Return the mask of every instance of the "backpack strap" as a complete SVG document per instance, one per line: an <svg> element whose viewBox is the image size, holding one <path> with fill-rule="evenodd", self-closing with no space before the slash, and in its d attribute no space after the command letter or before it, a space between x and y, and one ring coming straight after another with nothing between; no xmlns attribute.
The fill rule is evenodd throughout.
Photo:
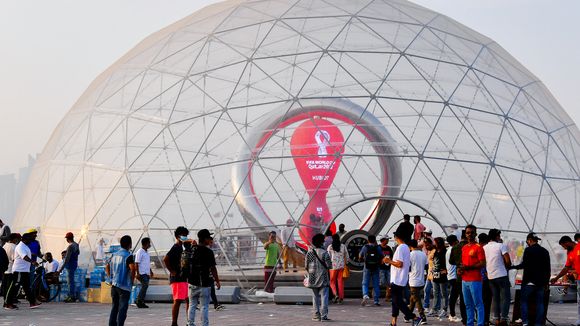
<svg viewBox="0 0 580 326"><path fill-rule="evenodd" d="M323 266L326 270L329 270L328 266L323 262L317 254L316 251L315 247L312 251L313 253L317 259Z"/></svg>

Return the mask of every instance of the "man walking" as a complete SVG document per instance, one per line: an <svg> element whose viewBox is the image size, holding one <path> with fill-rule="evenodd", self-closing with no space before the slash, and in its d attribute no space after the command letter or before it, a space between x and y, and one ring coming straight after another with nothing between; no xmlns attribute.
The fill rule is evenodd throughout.
<svg viewBox="0 0 580 326"><path fill-rule="evenodd" d="M120 240L121 249L114 254L105 269L107 276L110 277L112 286L111 290L112 306L109 319L109 326L123 326L126 319L131 291L136 273L136 269L133 256L130 252L132 245L132 238L128 235L124 235Z"/></svg>
<svg viewBox="0 0 580 326"><path fill-rule="evenodd" d="M509 311L511 298L510 295L510 282L508 276L508 268L512 265L507 246L502 243L501 235L501 231L497 229L491 229L488 234L490 240L488 244L484 246L487 274L492 294L492 307L495 323L501 326L507 326L509 323Z"/></svg>
<svg viewBox="0 0 580 326"><path fill-rule="evenodd" d="M412 313L416 306L418 313L422 320L421 322L426 325L427 321L421 299L424 286L425 286L425 268L428 263L427 258L423 251L419 248L416 240L411 240L410 243L410 271L409 275L410 297L409 309Z"/></svg>
<svg viewBox="0 0 580 326"><path fill-rule="evenodd" d="M63 301L68 302L75 302L78 298L77 294L74 280L74 276L75 272L78 267L78 257L80 253L79 246L74 240L74 236L72 232L68 232L65 236L68 246L66 250L66 254L62 264L59 267L58 273L60 273L65 269L67 270L67 274L69 289L69 296Z"/></svg>
<svg viewBox="0 0 580 326"><path fill-rule="evenodd" d="M149 237L144 237L141 241L142 247L136 252L135 257L135 261L137 272L137 278L141 284L141 288L136 300L136 306L139 308L149 308L144 302L148 287L149 286L150 278L153 278L153 272L150 266L150 256L148 250L151 246L151 241Z"/></svg>
<svg viewBox="0 0 580 326"><path fill-rule="evenodd" d="M38 266L38 263L32 260L32 254L28 246L33 238L31 234L26 233L22 236L22 240L16 247L14 251L14 261L12 267L12 281L9 287L7 297L7 303L4 309L11 310L19 309L14 305L18 293L21 287L25 293L26 297L30 304L31 309L37 308L40 304L36 302L31 290L30 281L30 272L31 266Z"/></svg>
<svg viewBox="0 0 580 326"><path fill-rule="evenodd" d="M1 294L4 298L4 308L10 310L10 305L16 302L10 302L7 293L13 279L12 275L12 269L14 261L14 253L17 245L21 240L21 235L17 233L12 233L9 238L9 241L4 244L3 249L5 250L8 260L8 265L6 270L4 273L1 288Z"/></svg>
<svg viewBox="0 0 580 326"><path fill-rule="evenodd" d="M545 312L544 301L544 295L545 289L548 285L551 272L550 257L549 252L537 243L540 239L533 231L527 235L526 240L528 247L524 250L523 257L521 264L510 267L513 269L523 269L523 274L521 286L521 313L522 323L524 326L533 325L543 325ZM531 299L536 304L535 321L529 321L528 305Z"/></svg>
<svg viewBox="0 0 580 326"><path fill-rule="evenodd" d="M467 243L462 247L462 265L457 269L463 280L463 292L466 306L467 320L467 326L473 326L475 321L476 314L477 312L477 326L484 326L484 315L485 315L482 295L482 274L481 270L486 266L484 249L476 242L477 228L473 225L467 225L466 230Z"/></svg>
<svg viewBox="0 0 580 326"><path fill-rule="evenodd" d="M178 322L179 310L182 302L186 302L186 312L188 309L188 290L187 275L183 275L181 268L181 258L183 251L183 243L192 241L188 239L189 232L184 226L178 226L174 232L175 239L175 243L163 259L164 264L170 273L169 279L172 290L173 301L172 310L172 326L177 326Z"/></svg>
<svg viewBox="0 0 580 326"><path fill-rule="evenodd" d="M380 286L384 285L386 289L386 300L390 299L390 265L381 262L380 269ZM390 239L388 235L383 235L380 240L380 247L384 258L385 257L393 257L394 252L392 248L388 244Z"/></svg>
<svg viewBox="0 0 580 326"><path fill-rule="evenodd" d="M403 312L405 320L412 320L414 326L421 324L422 319L414 314L405 303L403 297L403 292L409 281L409 271L411 267L410 252L409 248L403 239L403 235L395 231L395 240L398 245L392 259L387 257L383 258L383 262L391 265L391 283L392 305L392 319L390 325L394 326L397 325L397 319L400 311Z"/></svg>
<svg viewBox="0 0 580 326"><path fill-rule="evenodd" d="M361 305L364 306L369 302L369 282L372 282L373 286L373 297L375 306L380 306L379 300L380 296L380 272L379 268L382 263L383 256L381 248L376 244L376 236L372 234L368 236L368 243L361 250L359 254L359 260L364 260L363 278L362 283L363 300L361 301Z"/></svg>
<svg viewBox="0 0 580 326"><path fill-rule="evenodd" d="M272 293L274 292L274 283L276 275L276 267L278 263L280 257L281 251L281 247L277 240L275 231L271 231L269 235L268 241L264 244L264 248L266 252L264 267L265 292Z"/></svg>
<svg viewBox="0 0 580 326"><path fill-rule="evenodd" d="M191 247L192 253L189 260L189 265L188 282L190 307L188 311L188 326L195 326L195 318L198 302L201 304L202 322L202 326L209 326L209 305L211 288L215 281L216 288L220 289L221 285L216 267L216 263L214 253L209 247L213 239L208 229L203 229L198 232L198 245Z"/></svg>

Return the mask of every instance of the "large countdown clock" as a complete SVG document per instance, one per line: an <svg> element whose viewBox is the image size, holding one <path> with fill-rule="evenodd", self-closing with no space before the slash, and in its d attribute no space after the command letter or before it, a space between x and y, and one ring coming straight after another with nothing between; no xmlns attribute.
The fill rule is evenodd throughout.
<svg viewBox="0 0 580 326"><path fill-rule="evenodd" d="M369 233L363 230L353 230L348 232L343 236L341 238L341 242L346 245L348 255L348 259L347 263L349 267L353 270L362 270L364 266L364 261L359 261L359 254L362 248L368 243L368 239Z"/></svg>

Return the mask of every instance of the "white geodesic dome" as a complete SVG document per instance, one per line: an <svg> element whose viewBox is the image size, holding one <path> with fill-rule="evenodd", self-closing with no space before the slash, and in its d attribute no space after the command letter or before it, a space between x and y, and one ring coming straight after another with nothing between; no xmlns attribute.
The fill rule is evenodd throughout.
<svg viewBox="0 0 580 326"><path fill-rule="evenodd" d="M388 186L400 198L384 230L388 230L400 218L401 212L424 213L414 205L422 206L440 226L475 224L483 228L498 228L516 238L532 230L550 235L579 230L578 129L543 84L502 48L488 38L444 16L404 0L267 0L259 1L227 1L207 7L148 37L96 79L59 124L36 164L15 219L15 230L38 226L45 249L61 250L66 230L79 234L84 252L93 251L100 237L113 244L122 234L151 237L158 255L171 246L173 228L183 224L193 231L206 227L216 232L219 246L239 252L236 235L253 233L236 200L249 195L276 226L291 218L297 222L310 199L298 177L289 145L298 120L271 131L260 151L248 147L248 138L272 115L284 117L285 110L300 108L306 103L336 101L361 109L389 133L392 143L386 145L369 138L355 126L372 120L346 122L328 116L345 137L341 166L326 198L330 210L335 214L349 205L381 193L381 158L385 156L400 165L400 183ZM350 229L361 227L374 201L356 204L338 218ZM241 182L252 182L252 193L242 193L232 185L232 171L240 164L251 164ZM379 153L376 146L389 146L390 153ZM226 260L234 265L242 261L239 255Z"/></svg>

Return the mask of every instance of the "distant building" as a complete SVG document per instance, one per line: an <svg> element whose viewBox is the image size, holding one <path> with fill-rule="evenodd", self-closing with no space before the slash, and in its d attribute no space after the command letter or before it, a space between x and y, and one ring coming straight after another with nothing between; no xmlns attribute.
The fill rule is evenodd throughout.
<svg viewBox="0 0 580 326"><path fill-rule="evenodd" d="M18 177L14 173L8 174L0 175L0 218L4 220L4 222L10 224L15 215L19 200L32 170L32 168L36 160L33 156L29 155L28 158L28 163L26 167L19 168Z"/></svg>

